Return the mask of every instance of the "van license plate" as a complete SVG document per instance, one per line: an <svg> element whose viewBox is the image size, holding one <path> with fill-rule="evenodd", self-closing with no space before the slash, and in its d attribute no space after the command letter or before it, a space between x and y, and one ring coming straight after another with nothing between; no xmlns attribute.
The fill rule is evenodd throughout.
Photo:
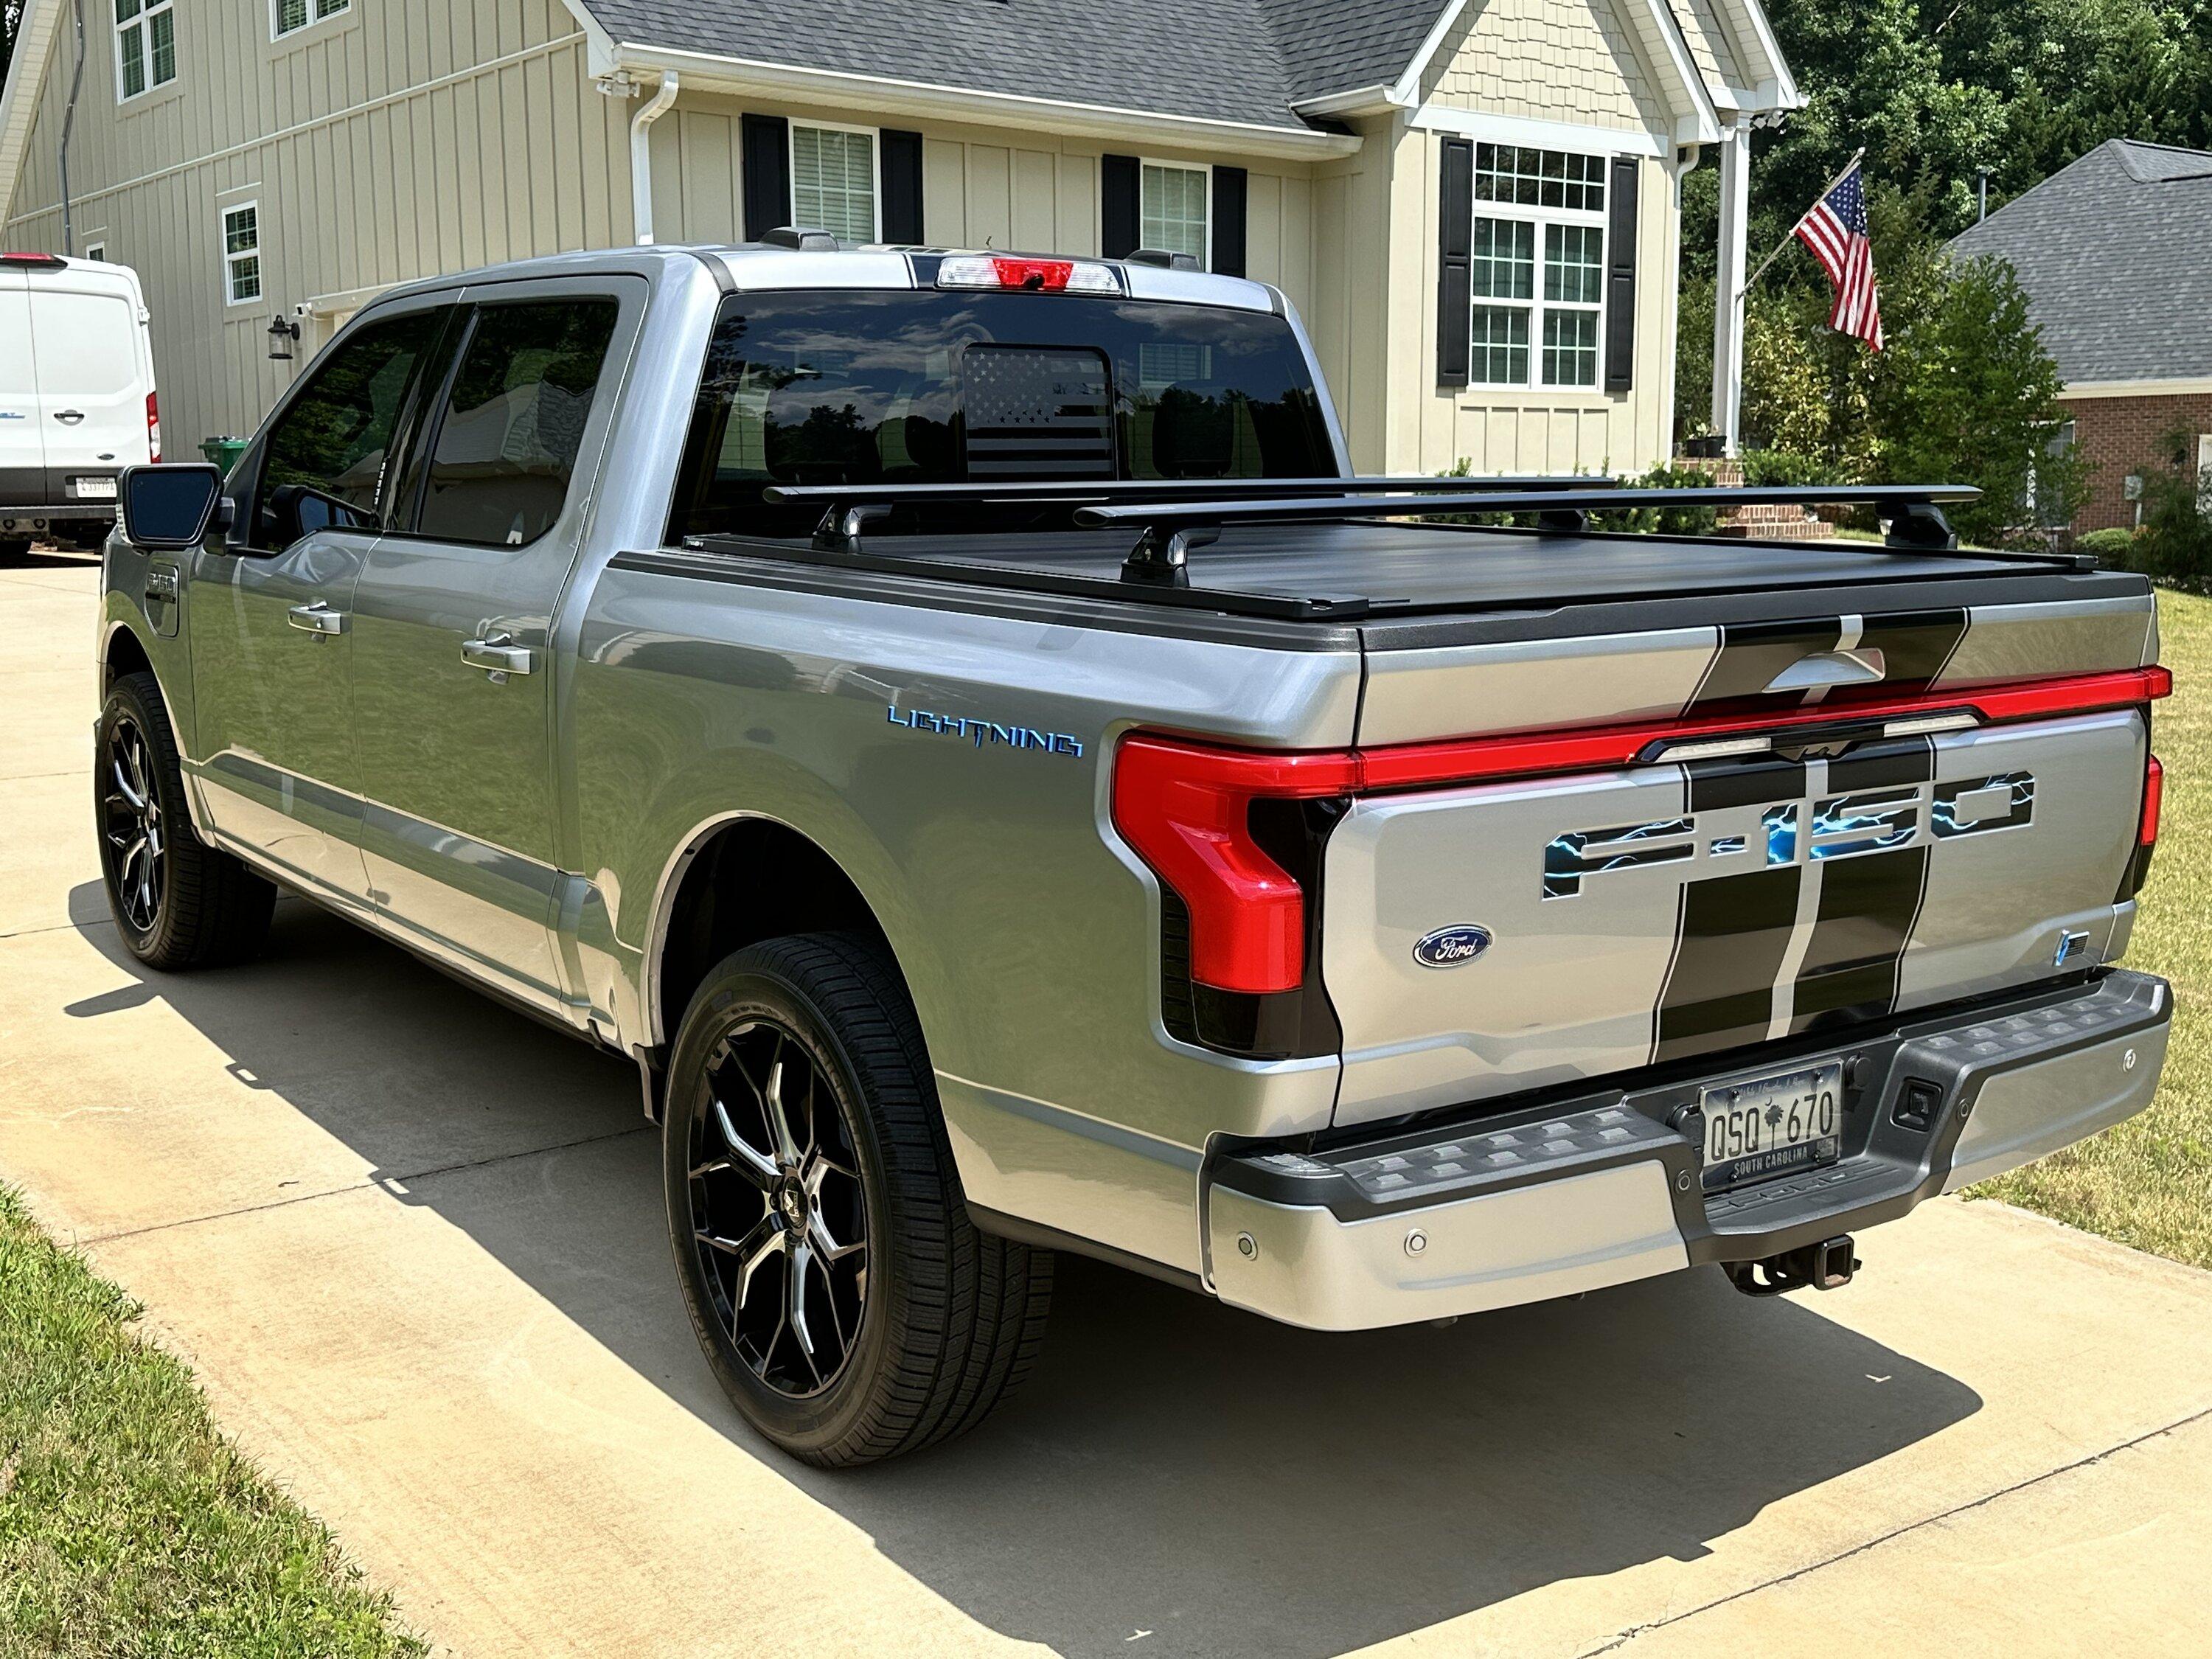
<svg viewBox="0 0 2212 1659"><path fill-rule="evenodd" d="M70 480L76 495L79 498L115 499L116 495L116 481L111 477L82 477Z"/></svg>
<svg viewBox="0 0 2212 1659"><path fill-rule="evenodd" d="M1705 1129L1703 1184L1706 1191L1716 1191L1790 1171L1833 1162L1840 1156L1842 1064L1837 1061L1742 1083L1705 1089L1701 1096Z"/></svg>

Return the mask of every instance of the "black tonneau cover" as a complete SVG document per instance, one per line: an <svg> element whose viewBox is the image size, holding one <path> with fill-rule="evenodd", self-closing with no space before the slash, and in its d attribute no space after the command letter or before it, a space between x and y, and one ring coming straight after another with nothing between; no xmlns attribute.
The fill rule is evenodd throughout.
<svg viewBox="0 0 2212 1659"><path fill-rule="evenodd" d="M1378 620L1873 585L1911 586L1992 578L2062 577L2078 565L1998 553L1921 551L1860 542L1764 543L1711 538L1537 531L1406 521L1357 521L1223 527L1218 538L1189 557L1187 586L1146 586L1122 578L1132 537L1125 529L872 537L851 551L790 540L708 535L687 543L703 550L793 560L820 567L1292 620Z"/></svg>

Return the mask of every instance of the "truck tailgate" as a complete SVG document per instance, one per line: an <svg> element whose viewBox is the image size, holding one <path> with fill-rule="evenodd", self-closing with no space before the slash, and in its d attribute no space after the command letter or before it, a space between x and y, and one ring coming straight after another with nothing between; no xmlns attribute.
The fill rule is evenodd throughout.
<svg viewBox="0 0 2212 1659"><path fill-rule="evenodd" d="M1632 1070L2002 990L2117 958L2127 941L2148 740L2148 709L2078 692L2154 659L2156 635L2148 597L2006 605L1371 653L1361 748L1520 732L1534 738L1626 730L1661 734L1608 764L1361 798L1334 828L1326 854L1322 975L1343 1029L1345 1069L1335 1121L1344 1125ZM1451 929L1480 929L1480 949L1415 952L1423 939ZM1885 708L1945 729L1915 731L1853 714Z"/></svg>

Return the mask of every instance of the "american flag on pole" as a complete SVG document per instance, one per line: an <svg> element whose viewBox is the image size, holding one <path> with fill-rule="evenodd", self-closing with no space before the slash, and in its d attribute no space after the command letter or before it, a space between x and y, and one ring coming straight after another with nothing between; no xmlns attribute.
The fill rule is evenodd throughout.
<svg viewBox="0 0 2212 1659"><path fill-rule="evenodd" d="M1796 225L1795 234L1810 249L1828 275L1836 292L1829 325L1838 331L1864 340L1875 352L1882 349L1883 339L1863 178L1856 161Z"/></svg>

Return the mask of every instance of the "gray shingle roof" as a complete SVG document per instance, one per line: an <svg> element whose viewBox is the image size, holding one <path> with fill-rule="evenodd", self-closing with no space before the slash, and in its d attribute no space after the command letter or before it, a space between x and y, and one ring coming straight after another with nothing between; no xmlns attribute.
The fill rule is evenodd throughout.
<svg viewBox="0 0 2212 1659"><path fill-rule="evenodd" d="M1297 130L1308 125L1289 106L1304 97L1394 81L1443 9L1443 0L584 0L615 41L1091 105Z"/></svg>
<svg viewBox="0 0 2212 1659"><path fill-rule="evenodd" d="M2115 139L2108 142L2008 204L1950 244L1954 254L2005 258L2014 265L2046 345L2068 383L2212 376L2212 264L2204 252L2212 238L2212 154Z"/></svg>

